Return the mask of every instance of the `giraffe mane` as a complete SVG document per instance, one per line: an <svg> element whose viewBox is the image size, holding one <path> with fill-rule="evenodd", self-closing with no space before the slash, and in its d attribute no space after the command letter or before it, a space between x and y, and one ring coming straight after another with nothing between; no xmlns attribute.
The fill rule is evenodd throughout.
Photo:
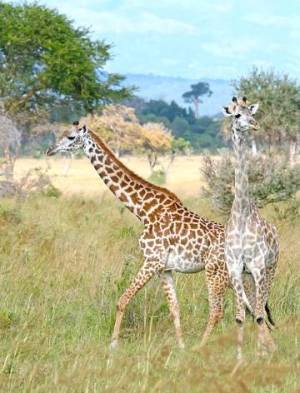
<svg viewBox="0 0 300 393"><path fill-rule="evenodd" d="M95 132L89 129L88 128L88 133L92 136L93 140L107 153L107 155L111 157L113 161L117 163L117 165L125 171L135 180L144 185L148 187L150 187L168 196L178 203L182 204L181 200L173 193L167 189L163 187L161 187L149 182L138 175L119 160L106 144Z"/></svg>

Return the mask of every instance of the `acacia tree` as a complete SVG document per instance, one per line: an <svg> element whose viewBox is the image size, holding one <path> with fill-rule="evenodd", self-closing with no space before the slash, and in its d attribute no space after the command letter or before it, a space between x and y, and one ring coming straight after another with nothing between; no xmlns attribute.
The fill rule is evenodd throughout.
<svg viewBox="0 0 300 393"><path fill-rule="evenodd" d="M172 144L174 139L171 133L162 123L158 123L148 122L143 125L141 130L142 132L142 150L146 153L151 172L153 172L156 166L159 164L159 156L169 153L170 157L167 167L163 167L162 162L160 164L166 175L168 171L175 158L175 153L172 149Z"/></svg>
<svg viewBox="0 0 300 393"><path fill-rule="evenodd" d="M270 150L272 145L279 147L288 147L290 159L292 162L296 151L296 147L299 142L300 136L299 132L300 108L300 87L295 80L290 79L287 75L278 75L272 71L265 71L254 68L248 77L243 77L239 80L234 82L234 86L238 96L247 96L249 102L259 102L260 107L256 117L260 125L260 129L253 135L254 149L255 150L256 143L267 146Z"/></svg>
<svg viewBox="0 0 300 393"><path fill-rule="evenodd" d="M190 85L191 88L192 89L186 92L182 95L183 98L186 103L191 103L194 105L195 117L199 119L199 106L203 101L199 98L203 96L208 96L209 98L212 94L212 91L211 91L208 83L204 82L198 82L200 83Z"/></svg>
<svg viewBox="0 0 300 393"><path fill-rule="evenodd" d="M89 124L89 127L105 139L105 140L115 152L117 156L121 156L121 152L132 152L134 148L142 144L142 137L141 126L138 121L133 108L118 104L116 105L111 104L106 106L96 113L88 115L87 117L81 119L81 122Z"/></svg>
<svg viewBox="0 0 300 393"><path fill-rule="evenodd" d="M30 126L42 120L47 121L51 113L63 106L76 116L92 110L102 104L125 98L130 95L130 90L120 86L123 77L117 74L111 74L104 72L104 66L110 58L110 45L102 41L94 41L90 39L90 31L85 28L75 28L70 20L56 10L49 9L36 3L17 5L0 2L0 98L4 105L6 113L14 117L23 130L23 141L30 131Z"/></svg>
<svg viewBox="0 0 300 393"><path fill-rule="evenodd" d="M108 105L98 112L82 118L80 122L88 124L89 128L100 135L119 156L123 152L146 155L150 168L152 173L159 164L166 173L167 173L178 152L184 152L190 146L183 138L175 139L167 128L161 123L155 123L149 122L144 124L140 124L135 114L134 109L123 105ZM167 165L164 167L158 158L168 155Z"/></svg>

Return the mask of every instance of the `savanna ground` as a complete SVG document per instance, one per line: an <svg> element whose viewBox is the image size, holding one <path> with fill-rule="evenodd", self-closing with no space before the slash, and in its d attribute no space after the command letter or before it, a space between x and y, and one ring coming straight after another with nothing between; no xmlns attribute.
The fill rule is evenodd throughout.
<svg viewBox="0 0 300 393"><path fill-rule="evenodd" d="M0 392L164 392L238 392L281 393L300 392L299 299L300 217L282 221L271 206L264 210L264 215L277 224L280 234L281 252L278 270L270 301L277 327L273 334L279 349L270 358L258 359L255 353L255 326L248 316L245 338L245 361L234 377L229 376L235 365L235 335L233 297L229 290L226 298L225 317L212 336L207 347L198 352L192 350L200 341L208 317L208 305L204 274L175 275L186 347L184 351L176 349L173 324L168 315L168 309L157 279L152 280L138 295L128 307L124 320L119 350L111 355L108 348L115 317L115 306L118 298L130 282L142 262L137 240L142 228L139 222L106 191L87 161L74 160L67 176L62 176L64 164L63 160L52 160L50 172L55 185L63 191L63 195L33 195L26 199L1 199L0 211ZM220 221L224 221L198 193L201 183L199 172L200 160L192 157L175 161L168 180L168 187L183 196L186 205L202 215ZM125 162L141 174L147 176L147 164L133 158ZM19 177L27 167L36 166L36 161L19 160L16 170ZM46 165L41 159L38 165Z"/></svg>

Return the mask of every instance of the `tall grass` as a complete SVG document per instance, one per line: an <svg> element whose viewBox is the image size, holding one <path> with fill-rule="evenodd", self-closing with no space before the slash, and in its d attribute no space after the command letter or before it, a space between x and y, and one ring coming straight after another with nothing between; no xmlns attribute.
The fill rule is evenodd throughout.
<svg viewBox="0 0 300 393"><path fill-rule="evenodd" d="M203 274L175 276L187 349L182 352L176 348L173 324L168 316L168 309L157 279L152 280L138 295L128 307L122 328L122 339L118 351L111 355L107 349L115 318L115 306L118 298L127 286L142 262L137 240L142 228L135 218L113 199L105 196L98 200L84 200L80 198L34 196L24 201L10 200L1 201L0 216L0 392L187 392L296 392L299 387L299 268L300 252L299 248L300 220L292 222L278 222L281 240L281 254L279 266L270 301L277 327L274 337L279 349L271 358L259 359L255 356L255 329L250 318L247 326L245 352L246 360L234 377L229 376L235 364L233 309L233 295L228 291L225 318L215 332L206 348L197 353L191 349L199 343L207 320L208 310L207 293ZM201 214L220 220L204 201L190 199L186 203ZM275 221L270 207L265 213Z"/></svg>

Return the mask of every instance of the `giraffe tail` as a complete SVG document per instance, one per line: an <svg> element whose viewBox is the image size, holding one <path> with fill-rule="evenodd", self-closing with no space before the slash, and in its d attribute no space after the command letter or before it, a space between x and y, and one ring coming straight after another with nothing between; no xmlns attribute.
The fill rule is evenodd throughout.
<svg viewBox="0 0 300 393"><path fill-rule="evenodd" d="M272 317L270 309L268 303L266 303L265 308L265 309L267 316L267 325L270 330L273 330L275 327L275 323Z"/></svg>

